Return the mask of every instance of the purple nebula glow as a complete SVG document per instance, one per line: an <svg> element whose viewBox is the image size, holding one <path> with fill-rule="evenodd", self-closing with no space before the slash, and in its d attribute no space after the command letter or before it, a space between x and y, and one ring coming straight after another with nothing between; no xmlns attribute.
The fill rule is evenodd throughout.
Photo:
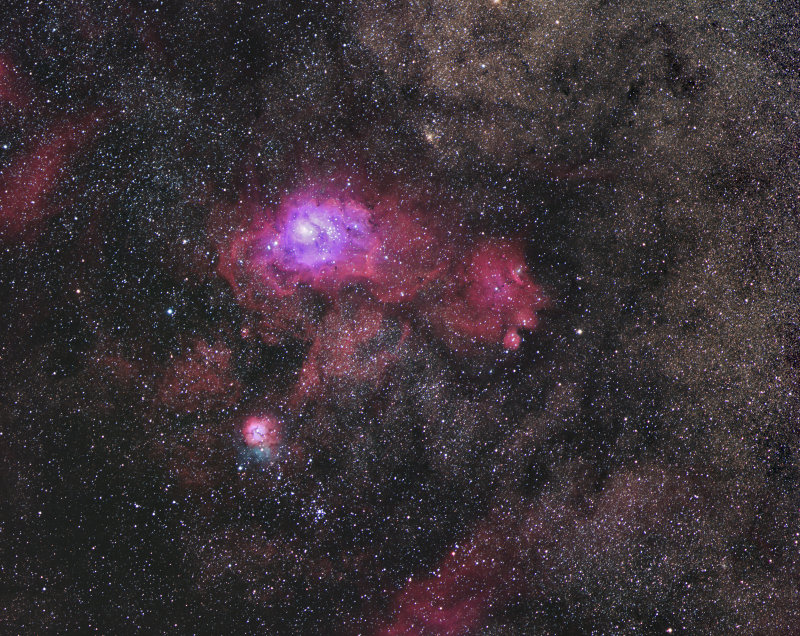
<svg viewBox="0 0 800 636"><path fill-rule="evenodd" d="M291 202L288 207L279 240L280 247L286 258L286 265L302 268L317 269L327 267L344 267L353 273L363 270L376 240L367 210L351 202L328 200L322 203L311 199Z"/></svg>

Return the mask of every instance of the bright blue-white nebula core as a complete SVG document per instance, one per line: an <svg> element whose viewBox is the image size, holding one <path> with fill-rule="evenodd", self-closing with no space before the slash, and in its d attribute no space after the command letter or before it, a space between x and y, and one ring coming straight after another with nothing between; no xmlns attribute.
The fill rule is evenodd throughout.
<svg viewBox="0 0 800 636"><path fill-rule="evenodd" d="M294 262L297 266L315 269L324 266L348 264L367 255L374 241L373 231L366 210L354 205L332 200L320 204L313 200L296 205L289 209L278 243L288 263Z"/></svg>

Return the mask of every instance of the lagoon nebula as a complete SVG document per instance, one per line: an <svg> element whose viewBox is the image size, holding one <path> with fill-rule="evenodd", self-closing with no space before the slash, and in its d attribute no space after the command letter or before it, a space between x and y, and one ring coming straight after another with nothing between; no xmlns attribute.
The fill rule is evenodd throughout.
<svg viewBox="0 0 800 636"><path fill-rule="evenodd" d="M357 636L800 634L800 211L798 18L790 7L770 2L644 2L473 0L307 2L21 1L3 8L0 35L0 610L2 633L267 634Z"/></svg>

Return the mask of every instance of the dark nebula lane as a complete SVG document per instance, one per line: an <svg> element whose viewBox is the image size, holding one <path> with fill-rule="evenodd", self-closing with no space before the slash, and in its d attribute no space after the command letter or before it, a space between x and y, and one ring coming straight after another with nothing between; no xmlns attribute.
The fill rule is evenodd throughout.
<svg viewBox="0 0 800 636"><path fill-rule="evenodd" d="M799 209L800 24L790 4L748 0L720 3L481 0L303 2L22 0L0 8L0 632L11 634L249 634L362 636L800 634L800 218Z"/></svg>

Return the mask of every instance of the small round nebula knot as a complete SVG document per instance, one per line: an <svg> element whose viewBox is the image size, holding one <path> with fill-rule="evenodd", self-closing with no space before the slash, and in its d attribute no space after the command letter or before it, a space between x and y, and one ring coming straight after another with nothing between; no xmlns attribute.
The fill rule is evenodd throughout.
<svg viewBox="0 0 800 636"><path fill-rule="evenodd" d="M267 454L271 457L275 455L280 445L282 435L280 421L272 416L261 415L248 417L242 427L242 435L245 442L248 447L261 452Z"/></svg>

